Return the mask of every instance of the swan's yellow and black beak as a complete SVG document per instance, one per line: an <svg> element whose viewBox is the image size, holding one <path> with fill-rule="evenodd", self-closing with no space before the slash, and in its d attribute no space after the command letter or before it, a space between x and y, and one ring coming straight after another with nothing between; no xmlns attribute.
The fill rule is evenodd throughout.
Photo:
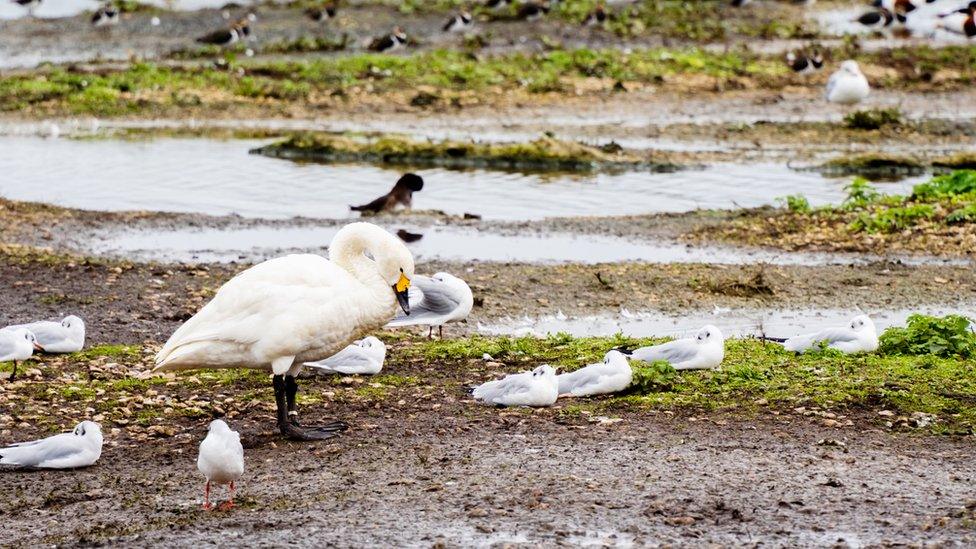
<svg viewBox="0 0 976 549"><path fill-rule="evenodd" d="M399 304L405 313L408 315L410 314L410 308L408 292L410 281L402 272L399 279L396 284L392 286Z"/></svg>

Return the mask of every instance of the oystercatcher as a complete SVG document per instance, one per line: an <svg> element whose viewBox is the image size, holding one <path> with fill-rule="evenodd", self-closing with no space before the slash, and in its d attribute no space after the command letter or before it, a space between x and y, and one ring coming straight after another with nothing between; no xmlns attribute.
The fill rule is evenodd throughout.
<svg viewBox="0 0 976 549"><path fill-rule="evenodd" d="M368 50L376 52L386 52L395 50L405 46L407 39L406 33L399 27L395 27L392 33L373 39L368 46Z"/></svg>
<svg viewBox="0 0 976 549"><path fill-rule="evenodd" d="M792 51L787 54L787 62L793 72L802 75L807 75L818 71L823 67L824 61L820 52L816 51L811 55L804 54L798 55Z"/></svg>
<svg viewBox="0 0 976 549"><path fill-rule="evenodd" d="M219 30L198 38L195 40L199 43L221 46L228 46L243 40L250 35L250 22L248 18L243 18L227 28Z"/></svg>
<svg viewBox="0 0 976 549"><path fill-rule="evenodd" d="M585 26L596 26L604 23L608 19L608 15L603 4L598 4L585 18L582 24Z"/></svg>
<svg viewBox="0 0 976 549"><path fill-rule="evenodd" d="M462 32L471 27L473 23L473 19L470 13L466 11L463 11L454 15L446 22L442 28L443 32Z"/></svg>
<svg viewBox="0 0 976 549"><path fill-rule="evenodd" d="M306 16L317 22L324 22L335 17L337 13L337 2L330 2L320 7L307 9L305 12Z"/></svg>
<svg viewBox="0 0 976 549"><path fill-rule="evenodd" d="M96 27L113 26L119 23L119 10L114 4L109 3L102 6L95 12L91 18L91 24Z"/></svg>

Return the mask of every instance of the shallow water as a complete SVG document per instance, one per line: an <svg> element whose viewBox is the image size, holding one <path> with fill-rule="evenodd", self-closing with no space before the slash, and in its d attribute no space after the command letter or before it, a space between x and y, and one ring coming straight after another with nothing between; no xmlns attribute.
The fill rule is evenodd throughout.
<svg viewBox="0 0 976 549"><path fill-rule="evenodd" d="M541 337L562 332L577 336L609 336L618 333L633 337L688 337L694 335L703 325L712 324L718 327L726 337L758 336L783 337L844 325L854 316L862 313L852 309L804 309L794 310L717 309L711 313L696 312L680 317L655 313L634 313L624 310L619 313L570 318L558 312L553 315L530 318L505 319L489 323L479 323L477 331L490 335L528 335ZM958 308L931 306L907 310L863 311L871 317L879 332L891 326L904 325L908 316L915 313L934 315L962 314L976 319L976 303Z"/></svg>
<svg viewBox="0 0 976 549"><path fill-rule="evenodd" d="M262 143L250 140L162 139L143 141L97 139L85 140L9 136L0 138L0 147L6 152L0 162L0 196L11 199L43 202L63 206L105 211L140 210L200 213L216 215L236 214L252 218L288 218L297 216L326 219L354 217L347 206L367 202L388 191L402 171L369 165L305 164L248 154L248 150ZM796 172L783 165L727 165L663 174L636 172L574 176L558 176L478 170L460 171L429 169L419 170L426 182L424 190L414 196L415 210L441 210L450 214L477 213L487 219L522 220L574 216L609 216L758 206L775 203L780 196L802 193L814 206L841 201L848 178L832 179L810 172ZM889 192L904 191L924 178L915 178L883 186Z"/></svg>
<svg viewBox="0 0 976 549"><path fill-rule="evenodd" d="M398 225L386 227L393 232L401 228L424 235L422 239L408 245L415 257L421 260L514 262L539 263L595 263L629 261L655 263L769 264L786 265L863 264L881 258L851 254L824 254L724 247L694 246L668 241L636 241L620 237L558 233L511 235L486 232L471 228L441 226L425 228ZM115 231L100 233L81 244L83 252L139 260L186 262L255 262L286 253L310 252L324 254L338 228L314 226L282 227L260 226L234 229L188 228L169 230L147 230ZM962 263L932 259L902 260L906 262L949 264Z"/></svg>

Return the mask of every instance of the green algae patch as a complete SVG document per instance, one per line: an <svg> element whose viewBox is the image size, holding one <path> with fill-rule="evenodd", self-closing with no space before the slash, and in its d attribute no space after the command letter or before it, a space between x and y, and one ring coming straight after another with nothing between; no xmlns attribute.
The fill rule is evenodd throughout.
<svg viewBox="0 0 976 549"><path fill-rule="evenodd" d="M923 174L930 168L927 164L913 157L880 153L870 153L845 156L833 159L819 166L816 170L829 176L844 176L855 175L871 179L880 179L897 178Z"/></svg>
<svg viewBox="0 0 976 549"><path fill-rule="evenodd" d="M293 160L327 162L362 162L416 166L434 166L450 168L478 168L508 170L585 172L594 171L620 171L631 170L665 172L675 171L683 167L668 160L628 152L613 143L601 147L543 136L533 141L521 143L486 143L455 141L421 141L402 136L388 135L359 137L343 134L313 133L298 133L280 142L252 150L251 153Z"/></svg>

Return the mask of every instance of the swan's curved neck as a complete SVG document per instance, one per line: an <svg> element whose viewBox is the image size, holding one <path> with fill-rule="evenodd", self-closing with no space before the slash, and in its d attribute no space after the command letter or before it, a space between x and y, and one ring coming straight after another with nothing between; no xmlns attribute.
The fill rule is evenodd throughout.
<svg viewBox="0 0 976 549"><path fill-rule="evenodd" d="M386 289L387 284L381 277L374 261L365 256L365 252L376 253L370 249L368 239L361 231L352 231L350 232L342 232L333 239L329 251L329 258L332 262L346 270L358 280L371 287L376 286Z"/></svg>

